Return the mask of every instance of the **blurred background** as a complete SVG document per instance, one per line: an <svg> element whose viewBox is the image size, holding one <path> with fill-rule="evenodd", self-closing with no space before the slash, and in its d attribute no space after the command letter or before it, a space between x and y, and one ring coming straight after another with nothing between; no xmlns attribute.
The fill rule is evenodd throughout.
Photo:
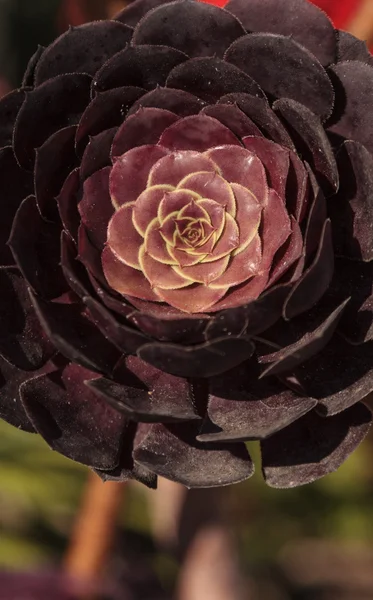
<svg viewBox="0 0 373 600"><path fill-rule="evenodd" d="M262 481L260 470L251 480L227 489L187 491L182 487L163 480L155 492L135 483L103 485L86 469L51 451L39 437L21 432L0 421L0 600L71 600L75 599L150 600L373 600L373 488L372 435L338 472L312 485L294 490L270 490ZM78 25L90 20L111 17L127 4L119 0L0 0L0 96L20 85L27 61L39 44L46 45L71 24ZM345 29L373 44L373 0L315 0L333 19L337 27ZM85 586L70 585L71 576L85 580ZM253 457L259 458L257 445L249 444ZM97 577L90 590L86 585L93 572ZM222 0L208 0L221 6L226 3Z"/></svg>

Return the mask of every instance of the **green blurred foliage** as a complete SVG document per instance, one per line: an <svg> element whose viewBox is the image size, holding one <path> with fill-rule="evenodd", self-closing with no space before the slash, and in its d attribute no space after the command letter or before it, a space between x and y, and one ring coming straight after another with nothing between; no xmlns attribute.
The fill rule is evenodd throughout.
<svg viewBox="0 0 373 600"><path fill-rule="evenodd" d="M250 444L250 451L258 464L255 476L250 480L229 489L226 499L228 511L239 542L243 561L251 565L274 560L286 543L307 537L372 543L373 539L373 471L370 458L372 441L368 439L337 472L314 484L291 490L275 490L267 487L261 478L259 453L255 444ZM39 436L23 433L1 421L0 426L0 567L29 568L58 564L66 547L87 473L87 469L51 451ZM125 507L119 521L123 529L144 536L151 536L147 505L150 495L139 484L128 488ZM159 556L160 572L170 566L161 567L165 557Z"/></svg>

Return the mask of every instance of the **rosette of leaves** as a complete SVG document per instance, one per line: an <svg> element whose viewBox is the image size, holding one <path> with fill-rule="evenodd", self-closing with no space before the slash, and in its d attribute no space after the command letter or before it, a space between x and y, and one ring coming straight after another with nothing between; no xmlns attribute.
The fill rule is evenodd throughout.
<svg viewBox="0 0 373 600"><path fill-rule="evenodd" d="M372 390L372 340L373 62L363 42L335 29L324 13L305 0L230 0L224 9L192 1L137 0L114 18L70 29L47 48L39 48L31 60L21 88L4 97L0 105L2 222L1 229L1 415L16 427L41 434L53 449L96 470L105 479L135 478L154 486L158 474L192 487L223 485L243 480L254 472L244 441L261 440L263 474L271 487L290 487L312 481L336 469L366 436L372 414L362 401Z"/></svg>

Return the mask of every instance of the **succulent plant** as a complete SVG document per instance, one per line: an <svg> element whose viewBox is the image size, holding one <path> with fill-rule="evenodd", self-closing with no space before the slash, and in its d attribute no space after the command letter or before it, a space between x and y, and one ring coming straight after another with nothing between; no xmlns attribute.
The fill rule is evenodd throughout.
<svg viewBox="0 0 373 600"><path fill-rule="evenodd" d="M372 316L373 202L373 60L362 41L335 29L325 14L306 0L230 0L224 9L190 0L136 0L113 19L71 28L47 48L39 48L30 62L21 88L2 98L0 105L0 185L3 210L1 229L1 311L0 344L2 383L0 415L18 428L41 434L53 449L96 470L104 480L134 478L154 487L158 474L192 487L224 485L249 478L254 468L244 442L260 439L264 477L271 487L290 487L310 482L336 469L366 436L372 415L362 400L373 390Z"/></svg>

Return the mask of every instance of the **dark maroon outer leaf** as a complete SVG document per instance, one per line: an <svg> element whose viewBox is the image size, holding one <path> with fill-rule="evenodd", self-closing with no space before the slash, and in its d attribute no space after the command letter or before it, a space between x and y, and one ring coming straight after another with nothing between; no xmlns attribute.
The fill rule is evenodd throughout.
<svg viewBox="0 0 373 600"><path fill-rule="evenodd" d="M317 402L315 399L300 397L273 378L266 381L258 381L259 369L255 362L251 361L217 377L211 378L210 383L208 410L209 421L205 422L198 439L202 441L230 441L239 440L262 439L285 427L292 422L296 420L316 406Z"/></svg>
<svg viewBox="0 0 373 600"><path fill-rule="evenodd" d="M306 107L298 102L288 99L280 99L274 103L273 108L277 114L281 115L287 125L288 130L292 133L292 138L303 160L307 160L314 168L317 174L328 181L332 187L333 191L337 191L339 183L339 176L336 161L329 141L319 118Z"/></svg>
<svg viewBox="0 0 373 600"><path fill-rule="evenodd" d="M160 369L169 373L185 377L207 377L227 371L251 356L254 350L254 346L250 340L246 337L236 338L222 337L210 342L195 346L180 346L172 344L158 343L150 343L143 346L138 350L138 356L147 362Z"/></svg>
<svg viewBox="0 0 373 600"><path fill-rule="evenodd" d="M67 176L77 165L77 159L74 149L76 126L71 126L60 130L50 136L41 147L36 150L35 171L35 194L38 207L42 215L46 218L52 219L56 216L57 208L55 198L59 193L64 182Z"/></svg>
<svg viewBox="0 0 373 600"><path fill-rule="evenodd" d="M77 365L70 364L61 371L38 377L28 381L21 386L21 394L28 416L36 429L53 449L74 460L95 468L111 469L117 466L119 462L121 443L126 421L124 416L110 406L101 398L84 385L84 381L92 377L93 373Z"/></svg>
<svg viewBox="0 0 373 600"><path fill-rule="evenodd" d="M136 47L128 46L105 63L102 68L98 71L93 81L93 91L98 92L125 85L143 88L147 90L153 89L159 85L164 85L170 71L177 65L189 58L183 53L175 49L164 46L155 46L145 45Z"/></svg>
<svg viewBox="0 0 373 600"><path fill-rule="evenodd" d="M336 35L333 25L326 15L310 2L306 0L265 0L250 0L249 8L246 0L230 0L224 8L230 12L236 15L242 23L247 31L260 32L267 32L289 36L312 52L325 67L335 62L336 54Z"/></svg>
<svg viewBox="0 0 373 600"><path fill-rule="evenodd" d="M25 279L35 292L48 299L56 298L68 290L60 265L60 226L42 219L37 207L35 197L30 196L23 201L16 214L9 240L9 244L17 264Z"/></svg>
<svg viewBox="0 0 373 600"><path fill-rule="evenodd" d="M19 89L11 92L1 98L0 105L0 148L11 145L12 141L13 131L14 124L18 113L21 107L25 97L25 90Z"/></svg>
<svg viewBox="0 0 373 600"><path fill-rule="evenodd" d="M365 398L373 389L373 372L372 368L373 354L373 341L356 346L350 345L342 337L335 335L326 347L318 354L297 369L296 375L306 393L319 400L319 409L324 413L331 415L341 412L350 406Z"/></svg>
<svg viewBox="0 0 373 600"><path fill-rule="evenodd" d="M77 206L80 199L80 182L79 169L74 169L66 179L59 195L56 199L61 220L64 228L76 242L78 238L78 230L80 221L80 217Z"/></svg>
<svg viewBox="0 0 373 600"><path fill-rule="evenodd" d="M119 349L123 353L130 354L134 354L141 346L149 341L148 337L136 329L132 329L126 325L121 324L104 306L89 296L83 299L89 310L92 320L105 337Z"/></svg>
<svg viewBox="0 0 373 600"><path fill-rule="evenodd" d="M30 432L36 432L26 413L23 405L21 401L19 389L20 385L30 377L30 373L18 369L9 363L0 356L0 417L12 425L24 431Z"/></svg>
<svg viewBox="0 0 373 600"><path fill-rule="evenodd" d="M0 203L1 208L0 231L0 265L15 265L14 258L9 248L6 244L8 240L14 217L21 202L27 196L33 191L33 181L32 174L23 171L18 165L11 147L0 148Z"/></svg>
<svg viewBox="0 0 373 600"><path fill-rule="evenodd" d="M138 436L142 437L139 430L143 425L138 425L132 421L127 421L127 423L123 439L120 457L118 466L114 469L109 470L95 469L96 474L104 481L108 481L123 482L129 480L134 479L153 489L157 489L157 475L153 473L141 465L135 463L133 457L133 452Z"/></svg>
<svg viewBox="0 0 373 600"><path fill-rule="evenodd" d="M57 349L68 359L84 367L106 375L110 375L119 357L119 353L105 338L84 314L80 306L73 304L58 304L45 301L31 293L31 298L38 317L45 331Z"/></svg>
<svg viewBox="0 0 373 600"><path fill-rule="evenodd" d="M31 57L28 63L23 77L22 84L23 88L28 86L33 87L34 81L35 70L40 59L44 52L45 47L38 45L37 49Z"/></svg>
<svg viewBox="0 0 373 600"><path fill-rule="evenodd" d="M366 42L363 41L357 38L348 32L339 30L337 33L338 41L338 62L347 61L353 61L357 60L373 66L373 58L368 49Z"/></svg>
<svg viewBox="0 0 373 600"><path fill-rule="evenodd" d="M323 295L327 289L332 279L334 268L334 257L332 244L330 220L327 220L324 226L318 250L313 262L298 281L289 295L284 307L284 319L290 319L313 307Z"/></svg>
<svg viewBox="0 0 373 600"><path fill-rule="evenodd" d="M289 488L309 483L337 469L357 447L365 437L369 429L372 416L370 411L364 404L358 404L334 417L322 418L315 412L310 412L299 420L261 443L263 471L267 485L278 488Z"/></svg>
<svg viewBox="0 0 373 600"><path fill-rule="evenodd" d="M83 154L80 169L80 175L82 180L85 180L99 170L111 165L110 157L110 153L113 141L118 129L119 128L115 127L110 129L105 130L98 134L90 138L89 142L87 145Z"/></svg>
<svg viewBox="0 0 373 600"><path fill-rule="evenodd" d="M373 66L368 65L359 61L347 61L338 63L331 68L331 72L334 76L332 81L336 88L336 104L332 118L333 124L330 128L330 131L349 140L354 140L366 146L369 151L373 153L372 130L372 122L370 118L370 112L373 100Z"/></svg>
<svg viewBox="0 0 373 600"><path fill-rule="evenodd" d="M61 264L64 275L71 289L81 298L82 298L92 293L93 289L87 272L83 265L77 258L77 249L76 245L68 233L67 234L64 230L61 235Z"/></svg>
<svg viewBox="0 0 373 600"><path fill-rule="evenodd" d="M221 311L208 322L205 334L206 338L210 340L227 334L234 335L239 335L243 333L249 336L257 335L272 326L281 317L284 303L291 287L288 285L279 285L262 294L260 298L244 306Z"/></svg>
<svg viewBox="0 0 373 600"><path fill-rule="evenodd" d="M191 57L216 56L222 58L225 51L233 41L243 35L245 31L240 23L233 15L214 6L189 0L185 0L181 2L173 2L165 6L161 6L148 13L139 23L135 29L133 39L135 45L147 44L168 46L179 50Z"/></svg>
<svg viewBox="0 0 373 600"><path fill-rule="evenodd" d="M27 285L20 272L15 268L0 269L0 354L12 364L25 371L34 371L40 368L57 352L46 336L35 314L29 297Z"/></svg>
<svg viewBox="0 0 373 600"><path fill-rule="evenodd" d="M93 76L106 60L121 50L132 38L132 29L121 23L109 20L105 20L85 24L78 27L71 27L51 44L45 51L39 61L35 73L35 85L39 85L51 78L66 73L86 73Z"/></svg>
<svg viewBox="0 0 373 600"><path fill-rule="evenodd" d="M126 360L126 368L116 368L113 375L113 381L106 378L96 378L86 383L118 410L124 413L132 420L144 422L171 422L195 420L200 418L196 410L191 386L186 379L167 374L147 364L135 357L129 356Z"/></svg>
<svg viewBox="0 0 373 600"><path fill-rule="evenodd" d="M135 27L141 18L145 16L147 12L163 4L168 4L170 0L134 0L125 8L116 15L115 19L131 27Z"/></svg>
<svg viewBox="0 0 373 600"><path fill-rule="evenodd" d="M321 351L327 344L333 335L349 299L348 299L335 309L322 324L312 331L306 333L303 337L293 344L284 348L279 351L266 356L265 363L272 363L262 372L261 377L272 375L277 375L291 370L303 363L313 356Z"/></svg>
<svg viewBox="0 0 373 600"><path fill-rule="evenodd" d="M76 135L77 152L81 153L88 142L89 136L93 136L105 130L121 124L132 104L144 94L145 90L141 88L130 86L126 86L99 93L93 98L80 119Z"/></svg>
<svg viewBox="0 0 373 600"><path fill-rule="evenodd" d="M158 87L145 94L135 102L129 112L129 114L135 113L141 107L152 107L166 109L182 117L183 117L198 113L204 107L206 103L196 96L185 91L162 87Z"/></svg>
<svg viewBox="0 0 373 600"><path fill-rule="evenodd" d="M242 481L250 477L255 470L244 444L231 444L228 449L226 445L203 443L198 442L194 439L198 432L198 426L191 424L185 425L174 425L167 427L161 424L150 425L142 441L136 448L134 452L135 461L159 475L190 487L208 487L215 486L218 479L219 485L226 485ZM167 454L164 453L167 447Z"/></svg>
<svg viewBox="0 0 373 600"><path fill-rule="evenodd" d="M220 98L219 103L232 103L237 105L266 135L270 139L290 149L295 151L295 146L284 126L269 106L266 99L245 93L238 92L224 95Z"/></svg>
<svg viewBox="0 0 373 600"><path fill-rule="evenodd" d="M171 71L166 82L167 87L174 88L190 92L203 100L210 102L215 102L222 96L226 94L238 92L243 92L254 96L263 97L263 93L257 82L238 68L218 58L209 57L207 58L194 58L182 63Z"/></svg>
<svg viewBox="0 0 373 600"><path fill-rule="evenodd" d="M114 139L110 155L114 158L120 156L132 148L139 146L150 144L156 144L165 129L180 119L177 115L167 110L147 107L148 108L140 108L136 113L129 116L120 127Z"/></svg>
<svg viewBox="0 0 373 600"><path fill-rule="evenodd" d="M114 210L109 193L109 178L111 167L108 166L101 169L92 175L84 182L83 191L83 197L79 205L79 211L83 222L89 233L89 237L96 247L102 249L107 239L107 229L109 221L114 212Z"/></svg>
<svg viewBox="0 0 373 600"><path fill-rule="evenodd" d="M339 325L338 330L352 343L360 344L365 341L373 339L373 261L357 264L356 261L340 258L336 258L334 277L331 286L331 293L332 297L338 300L343 296L350 296L350 301L345 310Z"/></svg>
<svg viewBox="0 0 373 600"><path fill-rule="evenodd" d="M284 36L269 34L250 34L239 39L228 49L225 57L227 61L235 65L256 81L264 91L274 98L289 98L303 104L324 120L330 115L333 106L334 98L332 85L324 69L314 56L292 39ZM301 80L302 85L298 85Z"/></svg>
<svg viewBox="0 0 373 600"><path fill-rule="evenodd" d="M262 136L262 134L258 127L238 107L230 104L216 104L214 105L205 107L201 112L218 120L232 131L237 137L242 138L245 136Z"/></svg>
<svg viewBox="0 0 373 600"><path fill-rule="evenodd" d="M192 318L172 315L168 318L163 315L162 317L153 315L146 312L133 311L128 317L129 322L133 323L135 327L139 327L144 332L152 337L163 341L178 342L184 344L200 343L205 341L204 332L208 319L196 316Z"/></svg>
<svg viewBox="0 0 373 600"><path fill-rule="evenodd" d="M34 161L34 151L44 143L47 138L60 129L77 123L89 100L89 94L91 79L87 74L67 74L58 76L48 81L26 94L26 98L19 112L15 125L13 141L15 155L20 165L26 169L32 169Z"/></svg>
<svg viewBox="0 0 373 600"><path fill-rule="evenodd" d="M349 258L369 261L373 259L373 237L372 232L373 210L373 158L370 152L360 143L352 141L346 141L338 155L338 163L341 175L340 193L330 200L329 209L333 225L333 238L336 254Z"/></svg>

